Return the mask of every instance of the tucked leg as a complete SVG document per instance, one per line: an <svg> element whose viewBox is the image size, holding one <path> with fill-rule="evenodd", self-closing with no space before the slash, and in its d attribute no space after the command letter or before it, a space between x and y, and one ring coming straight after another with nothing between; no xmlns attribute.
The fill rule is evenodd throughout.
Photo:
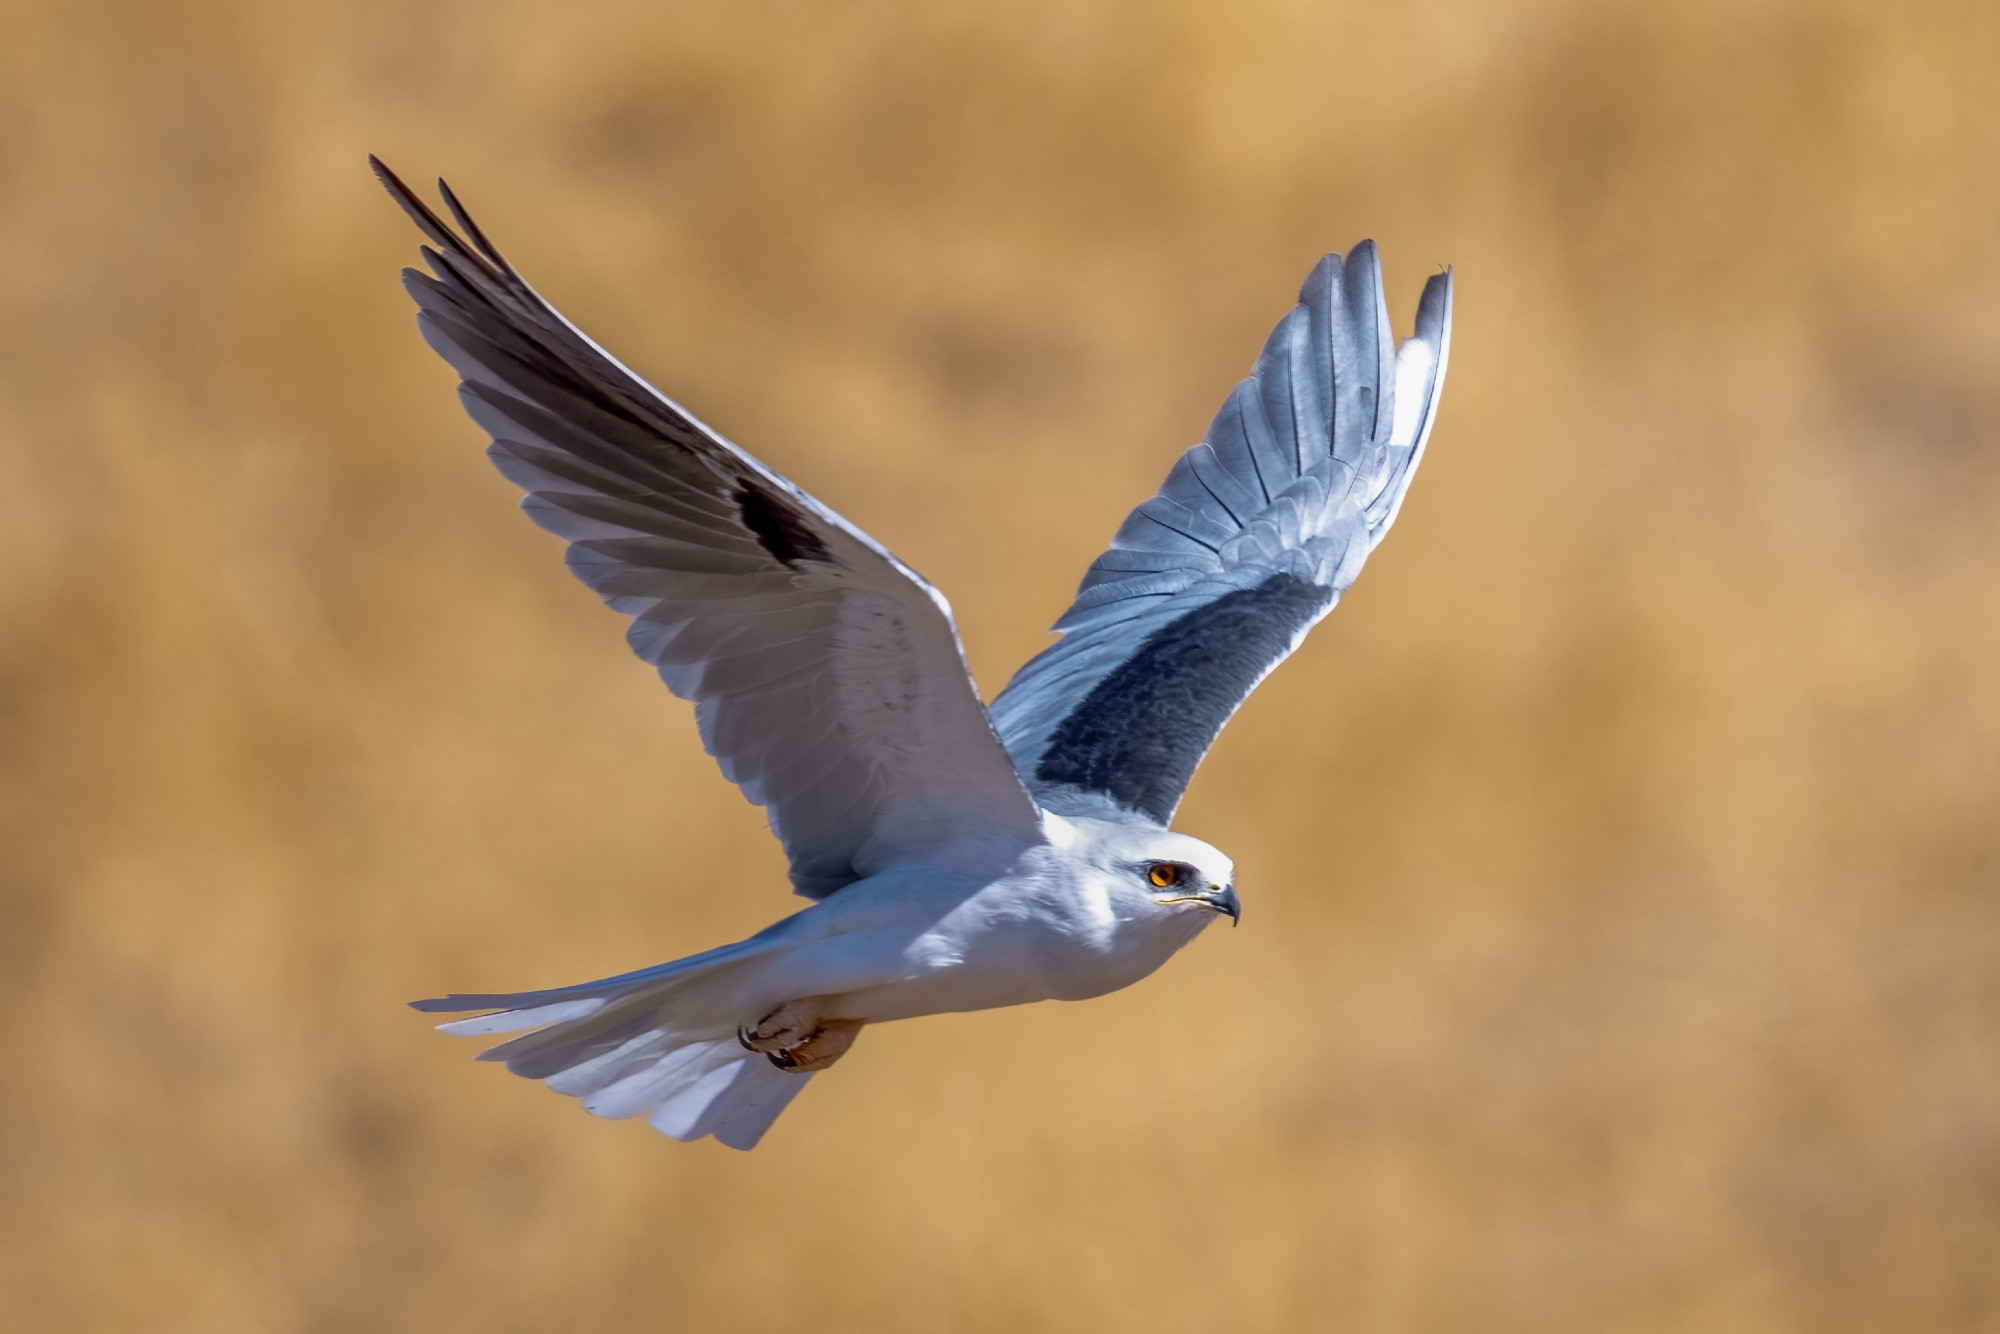
<svg viewBox="0 0 2000 1334"><path fill-rule="evenodd" d="M768 1057L777 1068L803 1074L815 1072L833 1064L851 1047L865 1022L860 1020L825 1020L809 1038L795 1046L767 1053Z"/></svg>
<svg viewBox="0 0 2000 1334"><path fill-rule="evenodd" d="M765 1054L777 1068L800 1073L810 1073L828 1067L850 1048L865 1021L821 1018L820 998L799 998L778 1007L753 1026L739 1028L739 1040L745 1048Z"/></svg>
<svg viewBox="0 0 2000 1334"><path fill-rule="evenodd" d="M799 998L785 1003L762 1018L756 1025L739 1028L738 1037L744 1047L753 1051L769 1053L794 1047L808 1040L820 1025L820 1008L817 998Z"/></svg>

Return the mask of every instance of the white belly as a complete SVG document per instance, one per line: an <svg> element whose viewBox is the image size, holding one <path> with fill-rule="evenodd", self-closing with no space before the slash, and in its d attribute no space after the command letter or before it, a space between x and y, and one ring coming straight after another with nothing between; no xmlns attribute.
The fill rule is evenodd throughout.
<svg viewBox="0 0 2000 1334"><path fill-rule="evenodd" d="M1129 918L1083 885L1043 875L1003 879L976 889L949 885L915 886L904 876L891 883L861 882L801 916L800 921L826 915L794 961L819 980L814 992L835 997L830 1015L873 1022L1052 1000L1079 1000L1124 988L1156 970L1214 917L1207 910Z"/></svg>

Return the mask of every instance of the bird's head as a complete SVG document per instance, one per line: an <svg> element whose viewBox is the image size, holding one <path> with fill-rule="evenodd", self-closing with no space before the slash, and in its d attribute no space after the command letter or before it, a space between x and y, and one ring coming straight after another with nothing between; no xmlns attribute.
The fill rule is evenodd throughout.
<svg viewBox="0 0 2000 1334"><path fill-rule="evenodd" d="M1228 916L1234 925L1240 923L1240 903L1233 884L1233 873L1230 862L1212 847L1198 845L1208 856L1209 869L1204 870L1202 861L1182 850L1179 854L1148 859L1141 869L1158 905L1169 908L1207 909Z"/></svg>
<svg viewBox="0 0 2000 1334"><path fill-rule="evenodd" d="M1226 915L1234 922L1240 920L1240 904L1234 888L1234 867L1229 857L1199 839L1150 826L1081 819L1079 831L1092 846L1090 860L1110 879L1113 898L1150 916L1160 911L1176 916L1199 913L1204 921L1210 912Z"/></svg>

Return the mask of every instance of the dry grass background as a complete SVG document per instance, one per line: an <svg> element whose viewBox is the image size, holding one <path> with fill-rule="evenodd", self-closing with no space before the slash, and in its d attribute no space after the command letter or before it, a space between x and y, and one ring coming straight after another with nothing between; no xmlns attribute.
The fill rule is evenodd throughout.
<svg viewBox="0 0 2000 1334"><path fill-rule="evenodd" d="M2000 15L1987 0L1587 0L870 2L492 3L0 3L0 625L0 1325L19 1331L1923 1331L2000 1330ZM791 907L759 816L710 770L688 722L489 472L393 278L416 240L362 167L371 149L414 178L445 171L532 280L607 344L948 589L987 689L1037 646L1090 554L1205 423L1318 253L1373 234L1385 248L1400 327L1436 264L1459 266L1460 324L1440 428L1403 520L1346 603L1235 723L1195 785L1181 823L1238 857L1248 919L1113 999L874 1029L751 1156L671 1143L493 1071L399 1006L438 989L550 985L641 965L746 932Z"/></svg>

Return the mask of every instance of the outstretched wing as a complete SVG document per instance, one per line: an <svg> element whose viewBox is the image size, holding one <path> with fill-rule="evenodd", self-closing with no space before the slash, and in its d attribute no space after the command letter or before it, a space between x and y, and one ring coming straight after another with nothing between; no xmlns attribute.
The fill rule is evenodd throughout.
<svg viewBox="0 0 2000 1334"><path fill-rule="evenodd" d="M677 696L693 701L704 746L751 801L764 807L790 858L795 891L818 899L900 857L965 838L1038 838L1038 813L998 743L969 676L946 602L934 589L856 528L718 435L611 358L537 296L439 183L462 238L376 160L378 177L436 247L422 250L432 274L403 271L426 341L464 377L459 396L471 417L493 437L488 458L526 493L522 506L536 523L568 541L568 568L631 622L627 641Z"/></svg>
<svg viewBox="0 0 2000 1334"><path fill-rule="evenodd" d="M1167 825L1202 757L1224 724L1264 676L1293 651L1354 578L1394 519L1428 437L1447 360L1452 290L1449 270L1430 279L1421 295L1414 337L1397 347L1390 329L1374 245L1364 241L1345 258L1328 254L1306 279L1298 303L1274 330L1251 375L1234 390L1201 442L1183 454L1156 495L1134 510L1084 578L1073 605L1054 625L1063 638L1023 667L991 706L992 718L1022 777L1045 806L1082 808L1104 801Z"/></svg>

